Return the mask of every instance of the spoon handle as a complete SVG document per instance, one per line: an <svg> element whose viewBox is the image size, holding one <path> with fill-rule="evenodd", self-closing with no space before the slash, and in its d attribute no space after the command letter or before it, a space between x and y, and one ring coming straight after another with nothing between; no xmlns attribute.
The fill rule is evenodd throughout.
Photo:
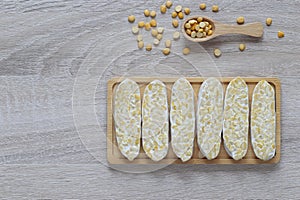
<svg viewBox="0 0 300 200"><path fill-rule="evenodd" d="M263 34L263 27L262 23L258 22L254 22L256 23L251 23L243 25L231 25L219 23L216 23L215 26L216 26L215 31L216 37L217 35L234 34L241 34L248 35L254 37L261 37Z"/></svg>

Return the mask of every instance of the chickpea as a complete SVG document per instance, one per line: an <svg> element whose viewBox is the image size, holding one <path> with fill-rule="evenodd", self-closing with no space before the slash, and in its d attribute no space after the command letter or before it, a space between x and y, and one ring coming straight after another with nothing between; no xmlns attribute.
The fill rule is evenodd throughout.
<svg viewBox="0 0 300 200"><path fill-rule="evenodd" d="M170 48L164 48L162 51L164 55L169 55L170 53Z"/></svg>
<svg viewBox="0 0 300 200"><path fill-rule="evenodd" d="M237 24L244 24L244 20L245 22L244 17L241 16L237 18Z"/></svg>
<svg viewBox="0 0 300 200"><path fill-rule="evenodd" d="M172 22L173 27L176 28L177 28L179 24L178 20L174 19Z"/></svg>
<svg viewBox="0 0 300 200"><path fill-rule="evenodd" d="M144 9L144 14L147 18L148 17L150 16L150 11L147 9L145 11Z"/></svg>
<svg viewBox="0 0 300 200"><path fill-rule="evenodd" d="M145 26L145 22L144 21L140 21L139 23L138 21L138 26L139 28L143 28Z"/></svg>
<svg viewBox="0 0 300 200"><path fill-rule="evenodd" d="M284 32L280 31L279 30L277 36L278 34L278 38L280 38L284 37Z"/></svg>
<svg viewBox="0 0 300 200"><path fill-rule="evenodd" d="M215 50L214 48L214 53L215 57L220 57L222 53L221 50L216 48Z"/></svg>
<svg viewBox="0 0 300 200"><path fill-rule="evenodd" d="M152 29L151 34L154 38L155 37L158 35L158 30L154 29Z"/></svg>
<svg viewBox="0 0 300 200"><path fill-rule="evenodd" d="M143 41L139 41L138 44L138 48L141 49L144 47L144 42Z"/></svg>
<svg viewBox="0 0 300 200"><path fill-rule="evenodd" d="M214 12L218 12L219 11L219 7L217 5L213 5L212 8L213 13Z"/></svg>
<svg viewBox="0 0 300 200"><path fill-rule="evenodd" d="M171 14L172 18L176 18L177 16L177 12L173 11L175 12L172 12L172 16Z"/></svg>
<svg viewBox="0 0 300 200"><path fill-rule="evenodd" d="M171 42L172 44L171 40L166 40L165 42L165 46L168 48L172 47L171 46Z"/></svg>
<svg viewBox="0 0 300 200"><path fill-rule="evenodd" d="M272 24L272 18L267 18L266 21L266 25L269 26Z"/></svg>
<svg viewBox="0 0 300 200"><path fill-rule="evenodd" d="M166 3L166 7L169 8L172 6L172 1L167 1Z"/></svg>
<svg viewBox="0 0 300 200"><path fill-rule="evenodd" d="M156 17L156 12L155 11L151 11L150 14L151 17L154 18Z"/></svg>
<svg viewBox="0 0 300 200"><path fill-rule="evenodd" d="M160 42L160 39L159 41L156 37L153 41L153 44L157 46Z"/></svg>
<svg viewBox="0 0 300 200"><path fill-rule="evenodd" d="M184 8L184 13L187 15L189 15L191 12L189 8Z"/></svg>
<svg viewBox="0 0 300 200"><path fill-rule="evenodd" d="M152 19L150 22L151 27L156 27L157 25L157 24L156 20Z"/></svg>
<svg viewBox="0 0 300 200"><path fill-rule="evenodd" d="M179 12L178 14L178 18L181 19L185 18L184 17L183 12Z"/></svg>
<svg viewBox="0 0 300 200"><path fill-rule="evenodd" d="M145 27L144 25L145 29L145 30L149 31L151 28L151 26L149 22L145 23Z"/></svg>
<svg viewBox="0 0 300 200"><path fill-rule="evenodd" d="M132 33L134 34L138 34L139 32L139 28L137 26L133 26L132 29Z"/></svg>
<svg viewBox="0 0 300 200"><path fill-rule="evenodd" d="M205 10L206 8L206 4L205 3L201 3L199 6L199 7L201 10Z"/></svg>
<svg viewBox="0 0 300 200"><path fill-rule="evenodd" d="M166 9L167 9L166 5L161 5L160 8L160 10L162 14L166 13Z"/></svg>
<svg viewBox="0 0 300 200"><path fill-rule="evenodd" d="M134 15L130 15L129 17L128 15L128 20L131 24L132 23L135 21L135 16Z"/></svg>
<svg viewBox="0 0 300 200"><path fill-rule="evenodd" d="M146 46L146 50L149 51L153 50L152 49L152 45L151 44L147 44Z"/></svg>
<svg viewBox="0 0 300 200"><path fill-rule="evenodd" d="M184 48L182 52L184 55L188 55L190 53L190 49L186 47L187 48Z"/></svg>
<svg viewBox="0 0 300 200"><path fill-rule="evenodd" d="M246 45L244 44L240 44L239 46L239 50L242 51L244 51L246 47Z"/></svg>
<svg viewBox="0 0 300 200"><path fill-rule="evenodd" d="M174 40L178 40L180 37L180 32L177 31L173 33L173 38Z"/></svg>
<svg viewBox="0 0 300 200"><path fill-rule="evenodd" d="M155 37L159 40L161 40L163 36L162 34L159 34Z"/></svg>
<svg viewBox="0 0 300 200"><path fill-rule="evenodd" d="M183 6L179 5L175 7L175 11L177 12L181 12L182 11L182 7Z"/></svg>

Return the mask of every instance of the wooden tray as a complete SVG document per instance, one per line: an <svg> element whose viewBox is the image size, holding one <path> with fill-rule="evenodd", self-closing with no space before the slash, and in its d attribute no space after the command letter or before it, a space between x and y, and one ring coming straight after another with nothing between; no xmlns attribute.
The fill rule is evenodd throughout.
<svg viewBox="0 0 300 200"><path fill-rule="evenodd" d="M251 109L252 93L255 86L260 80L266 80L275 88L276 120L276 155L270 161L263 161L255 157L251 144L250 135L250 125L249 128L249 144L247 153L245 157L238 161L233 160L226 152L223 145L223 140L222 142L220 152L217 158L213 160L208 160L205 158L199 158L199 155L202 156L198 147L196 137L195 139L193 157L188 161L183 163L181 160L176 157L172 150L171 144L169 142L169 150L167 156L162 160L158 162L155 162L148 158L141 146L140 153L138 157L133 161L127 160L120 152L117 145L116 134L114 127L113 112L113 97L115 88L124 78L114 78L108 81L107 94L107 159L110 164L271 164L278 163L280 159L281 138L280 133L280 105L281 89L280 80L277 78L261 77L263 78L254 78L242 77L248 85L249 93L249 105ZM168 101L170 105L170 99L172 84L179 78L137 77L131 77L130 79L134 80L140 85L141 97L142 97L146 85L156 79L163 81L166 85L168 94ZM197 103L197 98L199 89L202 83L207 78L199 77L186 78L191 84L195 93L195 106ZM224 93L228 84L234 78L230 77L218 78L223 83Z"/></svg>

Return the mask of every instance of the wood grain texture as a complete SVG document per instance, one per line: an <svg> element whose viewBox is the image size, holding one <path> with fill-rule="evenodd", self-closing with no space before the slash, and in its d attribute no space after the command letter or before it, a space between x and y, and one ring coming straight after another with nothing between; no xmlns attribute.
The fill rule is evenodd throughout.
<svg viewBox="0 0 300 200"><path fill-rule="evenodd" d="M217 158L212 160L206 160L200 151L196 139L194 141L193 155L191 159L186 162L182 162L175 154L169 145L167 156L159 162L153 162L145 153L142 147L139 154L133 161L129 161L126 157L121 154L117 143L115 126L113 112L113 100L116 93L116 87L124 80L124 76L118 78L113 78L108 81L107 88L107 136L106 140L107 144L107 159L110 164L126 164L130 165L137 164L211 164L275 164L280 161L281 139L280 113L281 97L281 89L280 80L276 78L266 77L255 78L247 77L241 77L246 83L248 87L248 97L249 109L250 110L252 102L253 91L258 82L262 80L268 81L274 89L275 93L276 129L276 155L271 159L267 161L263 161L257 158L254 153L251 142L251 138L250 127L248 134L248 149L244 158L240 160L236 161L229 156L224 147L224 141L222 141L220 152ZM143 77L126 77L134 81L139 85L140 92L142 97L146 86L151 82L155 80L161 80L166 86L168 98L168 104L170 108L172 86L178 78ZM203 77L185 77L190 83L194 90L195 108L197 105L199 89L202 84L207 78ZM219 77L225 92L230 81L234 79L233 77ZM249 116L252 114L249 110ZM250 117L249 119L249 125L250 123Z"/></svg>
<svg viewBox="0 0 300 200"><path fill-rule="evenodd" d="M207 2L207 11L198 10L198 2L184 0L173 3L191 8L191 15L203 14L208 17L224 23L235 24L236 18L243 15L247 23L259 21L263 23L268 16L273 18L272 26L264 28L264 37L259 39L242 36L221 36L200 45L181 39L173 43L170 56L164 56L161 52L162 44L149 52L137 50L135 37L131 33L131 25L127 21L128 14L134 14L138 20L145 20L143 13L144 8L158 11L158 25L167 28L163 39L172 38L173 31L169 9L165 15L159 14L159 7L164 1L127 0L119 1L57 1L49 0L31 1L15 1L5 0L0 2L0 170L0 198L5 199L61 199L65 198L86 199L157 199L165 198L174 199L300 199L300 171L299 103L300 89L300 38L299 1L267 1L217 0L212 3L219 5L220 10L217 14L210 11L212 2ZM282 87L281 129L282 143L280 163L275 166L265 165L254 166L242 165L229 166L203 165L199 166L181 165L168 166L150 173L133 174L123 172L131 169L111 167L106 162L106 81L115 76L149 76L176 77L180 76L267 77L279 77ZM212 57L214 48L220 48L223 53L219 59ZM191 55L183 56L181 52L184 46L191 47ZM143 31L145 43L152 42L151 36ZM284 30L285 38L277 39L277 30ZM239 43L246 43L246 49L243 53L238 50Z"/></svg>

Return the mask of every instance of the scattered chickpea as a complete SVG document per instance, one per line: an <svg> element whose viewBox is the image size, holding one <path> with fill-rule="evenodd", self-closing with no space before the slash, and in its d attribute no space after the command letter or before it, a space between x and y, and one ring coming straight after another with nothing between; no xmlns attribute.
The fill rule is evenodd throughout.
<svg viewBox="0 0 300 200"><path fill-rule="evenodd" d="M182 52L184 55L188 55L190 53L190 49L186 47L187 48L184 48Z"/></svg>
<svg viewBox="0 0 300 200"><path fill-rule="evenodd" d="M213 13L214 12L218 12L219 11L219 7L217 5L213 5L212 8Z"/></svg>
<svg viewBox="0 0 300 200"><path fill-rule="evenodd" d="M164 13L162 14L166 13L166 9L167 9L166 5L161 5L160 8L161 13Z"/></svg>
<svg viewBox="0 0 300 200"><path fill-rule="evenodd" d="M164 55L169 55L170 53L170 48L164 48L162 51Z"/></svg>
<svg viewBox="0 0 300 200"><path fill-rule="evenodd" d="M175 11L177 12L181 12L182 11L182 7L183 6L179 5L175 7Z"/></svg>
<svg viewBox="0 0 300 200"><path fill-rule="evenodd" d="M206 4L205 3L201 3L199 6L199 7L201 10L205 10L206 8Z"/></svg>
<svg viewBox="0 0 300 200"><path fill-rule="evenodd" d="M266 25L269 26L272 24L272 18L267 18L266 21Z"/></svg>
<svg viewBox="0 0 300 200"><path fill-rule="evenodd" d="M138 48L141 49L144 47L144 42L143 41L139 41L138 44Z"/></svg>
<svg viewBox="0 0 300 200"><path fill-rule="evenodd" d="M173 33L173 38L174 40L178 40L180 37L180 32L176 31Z"/></svg>
<svg viewBox="0 0 300 200"><path fill-rule="evenodd" d="M242 43L242 44L239 45L239 49L240 51L244 51L246 47L246 45Z"/></svg>
<svg viewBox="0 0 300 200"><path fill-rule="evenodd" d="M216 48L215 50L214 48L214 53L215 57L220 57L222 53L221 50Z"/></svg>
<svg viewBox="0 0 300 200"><path fill-rule="evenodd" d="M171 14L172 18L176 18L177 16L177 12L173 11L175 12L172 12L172 16Z"/></svg>
<svg viewBox="0 0 300 200"><path fill-rule="evenodd" d="M178 18L181 19L185 18L184 17L184 16L183 12L179 12L178 14Z"/></svg>
<svg viewBox="0 0 300 200"><path fill-rule="evenodd" d="M144 14L147 18L148 17L150 16L150 11L147 9L145 11L144 9Z"/></svg>
<svg viewBox="0 0 300 200"><path fill-rule="evenodd" d="M173 27L176 28L177 28L179 24L178 20L174 19L172 22Z"/></svg>
<svg viewBox="0 0 300 200"><path fill-rule="evenodd" d="M154 29L152 29L151 34L154 38L155 37L158 35L158 30Z"/></svg>
<svg viewBox="0 0 300 200"><path fill-rule="evenodd" d="M137 26L133 26L132 29L132 33L134 34L138 34L139 32L139 28Z"/></svg>
<svg viewBox="0 0 300 200"><path fill-rule="evenodd" d="M161 40L163 36L162 34L159 34L155 37L159 40Z"/></svg>
<svg viewBox="0 0 300 200"><path fill-rule="evenodd" d="M279 30L277 36L278 34L278 38L280 38L284 37L284 32L280 31Z"/></svg>
<svg viewBox="0 0 300 200"><path fill-rule="evenodd" d="M166 40L165 42L165 46L168 48L172 47L171 46L171 42L172 44L171 40Z"/></svg>
<svg viewBox="0 0 300 200"><path fill-rule="evenodd" d="M166 7L169 8L172 6L172 1L167 1L166 3Z"/></svg>
<svg viewBox="0 0 300 200"><path fill-rule="evenodd" d="M190 10L189 8L184 8L184 13L187 15L189 15L191 11Z"/></svg>
<svg viewBox="0 0 300 200"><path fill-rule="evenodd" d="M141 34L140 33L137 37L137 41L139 42L143 40L143 38Z"/></svg>
<svg viewBox="0 0 300 200"><path fill-rule="evenodd" d="M140 21L139 23L138 21L138 26L139 28L143 28L145 26L145 22L144 21Z"/></svg>
<svg viewBox="0 0 300 200"><path fill-rule="evenodd" d="M157 24L156 20L152 19L150 22L151 27L156 27L157 25Z"/></svg>
<svg viewBox="0 0 300 200"><path fill-rule="evenodd" d="M152 49L152 45L151 44L147 44L146 46L146 50L149 51L153 50Z"/></svg>
<svg viewBox="0 0 300 200"><path fill-rule="evenodd" d="M156 37L153 41L154 46L155 45L159 45L160 41L160 39L159 41Z"/></svg>
<svg viewBox="0 0 300 200"><path fill-rule="evenodd" d="M151 17L154 18L156 17L156 12L155 11L151 11L150 14Z"/></svg>
<svg viewBox="0 0 300 200"><path fill-rule="evenodd" d="M151 28L151 26L149 22L148 22L146 23L145 24L145 30L149 31Z"/></svg>
<svg viewBox="0 0 300 200"><path fill-rule="evenodd" d="M129 17L128 15L128 20L131 24L132 23L135 21L135 16L134 15L130 15Z"/></svg>
<svg viewBox="0 0 300 200"><path fill-rule="evenodd" d="M237 24L244 24L244 20L245 22L244 17L240 16L241 17L238 17L236 21L237 21Z"/></svg>
<svg viewBox="0 0 300 200"><path fill-rule="evenodd" d="M158 27L157 29L158 33L162 34L164 32L164 28L162 27Z"/></svg>

